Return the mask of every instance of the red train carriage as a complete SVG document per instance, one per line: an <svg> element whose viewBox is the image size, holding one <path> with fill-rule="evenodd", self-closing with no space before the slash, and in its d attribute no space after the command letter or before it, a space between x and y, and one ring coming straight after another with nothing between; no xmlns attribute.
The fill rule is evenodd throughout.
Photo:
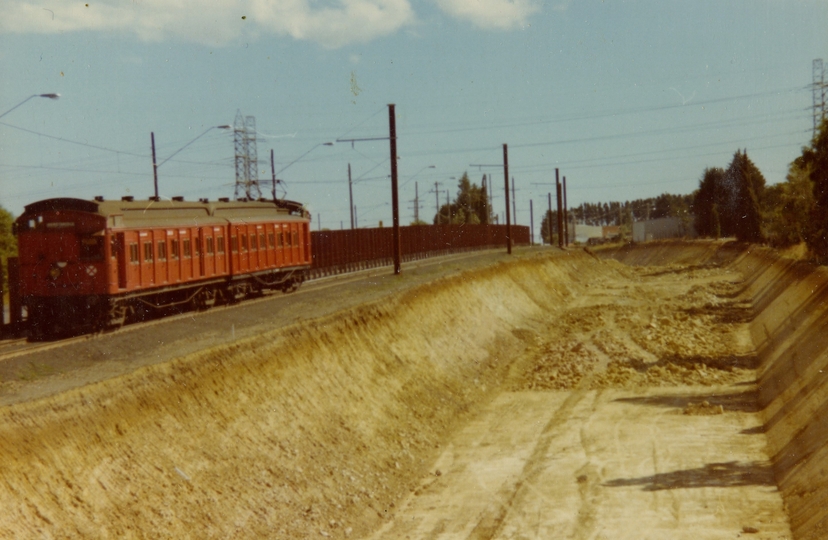
<svg viewBox="0 0 828 540"><path fill-rule="evenodd" d="M18 236L21 294L33 333L49 333L74 327L100 327L121 325L130 315L185 304L206 308L218 301L232 301L266 289L294 290L304 279L311 262L309 219L301 205L288 201L186 202L179 198L169 201L136 201L127 196L120 201L84 200L69 198L51 199L29 204L14 225Z"/></svg>

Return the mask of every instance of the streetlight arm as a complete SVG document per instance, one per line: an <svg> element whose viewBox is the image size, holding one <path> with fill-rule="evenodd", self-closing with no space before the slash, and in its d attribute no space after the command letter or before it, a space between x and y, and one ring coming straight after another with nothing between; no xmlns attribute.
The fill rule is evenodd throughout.
<svg viewBox="0 0 828 540"><path fill-rule="evenodd" d="M173 157L185 149L213 129L228 129L231 127L228 125L224 125L220 126L213 126L209 128L202 133L194 139L179 149L167 158L161 162L156 165L159 167L168 161Z"/></svg>
<svg viewBox="0 0 828 540"><path fill-rule="evenodd" d="M421 173L427 169L434 169L437 167L434 165L429 165L424 167L418 171L404 182L402 184L400 187L407 185L407 184Z"/></svg>
<svg viewBox="0 0 828 540"><path fill-rule="evenodd" d="M298 157L278 171L273 174L274 177L282 172L292 165L299 161L304 157L320 146L333 146L333 142L328 142L324 143L320 143L316 145Z"/></svg>
<svg viewBox="0 0 828 540"><path fill-rule="evenodd" d="M54 93L48 94L35 94L28 97L10 109L1 114L0 113L0 118L8 114L28 101L33 98L38 97L42 97L51 99L56 100L60 98L60 94Z"/></svg>

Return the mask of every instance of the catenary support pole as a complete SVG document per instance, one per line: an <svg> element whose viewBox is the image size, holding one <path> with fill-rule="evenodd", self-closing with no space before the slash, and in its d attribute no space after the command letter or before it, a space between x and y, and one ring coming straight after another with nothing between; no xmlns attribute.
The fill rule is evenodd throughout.
<svg viewBox="0 0 828 540"><path fill-rule="evenodd" d="M533 202L531 198L530 201L530 244L534 246L534 231L533 210Z"/></svg>
<svg viewBox="0 0 828 540"><path fill-rule="evenodd" d="M151 132L151 138L152 158L153 164L154 186L154 194L155 200L158 200L159 194L158 184L157 167L156 153L154 137L154 132Z"/></svg>
<svg viewBox="0 0 828 540"><path fill-rule="evenodd" d="M569 246L570 240L568 229L569 224L568 215L567 192L566 176L563 176L563 202L564 210L563 208L564 216L564 220L565 246Z"/></svg>
<svg viewBox="0 0 828 540"><path fill-rule="evenodd" d="M552 238L552 216L551 193L548 193L548 216L547 220L548 238L548 242L551 247L553 241Z"/></svg>
<svg viewBox="0 0 828 540"><path fill-rule="evenodd" d="M350 205L349 203L350 213L350 223L351 229L355 229L354 212L353 200L352 189L352 185L351 166L348 162L348 175L349 195L349 199Z"/></svg>
<svg viewBox="0 0 828 540"><path fill-rule="evenodd" d="M506 220L506 233L507 253L512 254L512 244L511 231L510 214L509 185L508 160L508 149L507 144L503 143L503 158L504 176L505 198L505 206L506 212L505 216Z"/></svg>
<svg viewBox="0 0 828 540"><path fill-rule="evenodd" d="M275 203L277 199L276 190L276 179L275 168L274 155L274 151L272 148L270 152L270 157L272 176L272 195L274 203Z"/></svg>
<svg viewBox="0 0 828 540"><path fill-rule="evenodd" d="M559 172L557 167L556 170L556 182L557 204L557 219L558 241L559 248L563 248L564 239L563 236L563 223L562 200L562 194L561 185L559 179Z"/></svg>
<svg viewBox="0 0 828 540"><path fill-rule="evenodd" d="M395 104L389 104L389 130L391 169L392 195L393 248L394 256L394 274L398 276L401 272L401 251L400 234L399 211L398 182L396 136L395 113Z"/></svg>

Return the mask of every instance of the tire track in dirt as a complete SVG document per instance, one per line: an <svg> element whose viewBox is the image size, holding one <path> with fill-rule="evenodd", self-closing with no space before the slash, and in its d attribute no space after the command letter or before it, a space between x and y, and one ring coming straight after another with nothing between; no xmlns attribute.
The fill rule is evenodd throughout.
<svg viewBox="0 0 828 540"><path fill-rule="evenodd" d="M468 540L490 540L496 537L501 530L504 522L511 508L518 505L524 490L532 490L532 482L547 464L545 459L552 442L558 435L557 431L566 422L571 419L572 413L576 408L587 396L587 392L575 390L571 392L545 425L531 455L526 462L519 478L513 486L504 486L506 493L500 494L497 513L484 515L468 537Z"/></svg>

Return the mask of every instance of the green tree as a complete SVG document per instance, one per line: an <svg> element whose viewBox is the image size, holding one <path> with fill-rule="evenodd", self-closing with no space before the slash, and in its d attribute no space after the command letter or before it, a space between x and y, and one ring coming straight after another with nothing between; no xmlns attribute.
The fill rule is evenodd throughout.
<svg viewBox="0 0 828 540"><path fill-rule="evenodd" d="M761 173L749 158L746 152L737 151L731 163L725 173L725 186L729 190L727 207L729 214L725 220L728 225L728 230L724 233L734 235L738 240L748 242L764 242L764 237L762 233L762 217L759 204L759 198L764 194L765 180Z"/></svg>
<svg viewBox="0 0 828 540"><path fill-rule="evenodd" d="M441 206L434 218L434 224L438 223L438 216L440 224L487 224L492 222L491 210L488 203L488 194L486 188L478 186L470 181L467 173L464 173L458 183L457 195L454 201Z"/></svg>
<svg viewBox="0 0 828 540"><path fill-rule="evenodd" d="M765 189L763 208L765 231L766 235L772 244L776 246L788 246L805 241L808 235L810 224L810 218L814 205L814 198L812 186L810 179L810 168L800 156L790 164L786 182L781 182Z"/></svg>
<svg viewBox="0 0 828 540"><path fill-rule="evenodd" d="M559 236L558 232L557 219L558 215L557 211L552 211L546 210L541 222L541 236L544 243L558 245ZM552 233L552 237L550 242L550 231L549 227L551 221Z"/></svg>
<svg viewBox="0 0 828 540"><path fill-rule="evenodd" d="M828 259L828 119L824 119L819 131L814 138L810 147L803 149L802 158L803 165L809 168L809 177L812 183L814 206L811 215L811 225L807 240L808 245L812 252L821 263Z"/></svg>
<svg viewBox="0 0 828 540"><path fill-rule="evenodd" d="M697 233L701 236L718 238L721 233L721 226L719 220L718 208L721 204L724 169L714 167L704 170L699 189L696 193L693 205L695 213L695 226Z"/></svg>
<svg viewBox="0 0 828 540"><path fill-rule="evenodd" d="M12 230L14 219L12 214L0 206L0 264L4 270L3 275L3 291L7 290L7 276L5 270L7 267L7 258L17 256L17 242Z"/></svg>

